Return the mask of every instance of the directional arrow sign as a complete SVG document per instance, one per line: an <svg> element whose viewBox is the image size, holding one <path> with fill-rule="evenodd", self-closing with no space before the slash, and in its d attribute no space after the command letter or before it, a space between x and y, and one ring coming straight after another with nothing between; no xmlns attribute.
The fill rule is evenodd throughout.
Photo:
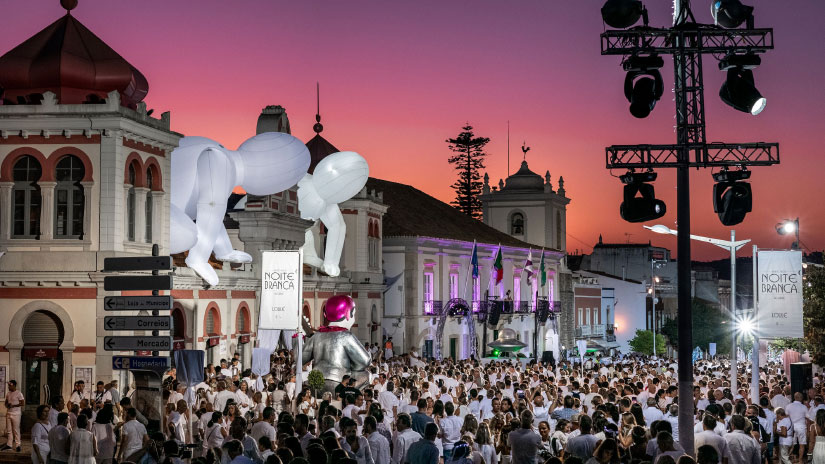
<svg viewBox="0 0 825 464"><path fill-rule="evenodd" d="M116 257L104 259L104 271L131 271L154 270L172 270L172 260L171 256L142 256L140 257Z"/></svg>
<svg viewBox="0 0 825 464"><path fill-rule="evenodd" d="M114 370L165 370L169 368L169 357L140 357L118 356L112 356L112 365Z"/></svg>
<svg viewBox="0 0 825 464"><path fill-rule="evenodd" d="M106 330L172 330L172 320L171 316L106 316L104 319L104 326Z"/></svg>
<svg viewBox="0 0 825 464"><path fill-rule="evenodd" d="M108 311L129 310L145 310L149 311L156 310L171 310L173 306L173 297L169 296L130 296L128 297L119 296L115 297L104 297L104 310Z"/></svg>
<svg viewBox="0 0 825 464"><path fill-rule="evenodd" d="M168 290L172 289L173 279L172 275L127 275L125 276L122 275L118 276L110 276L104 277L104 290L108 291L155 290Z"/></svg>
<svg viewBox="0 0 825 464"><path fill-rule="evenodd" d="M140 350L157 351L171 351L172 347L172 337L168 336L149 337L143 336L105 336L103 344L105 351L136 351Z"/></svg>

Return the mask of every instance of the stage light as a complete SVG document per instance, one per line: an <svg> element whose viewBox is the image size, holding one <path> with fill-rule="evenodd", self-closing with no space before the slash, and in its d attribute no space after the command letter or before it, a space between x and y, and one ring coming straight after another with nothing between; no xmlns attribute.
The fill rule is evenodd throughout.
<svg viewBox="0 0 825 464"><path fill-rule="evenodd" d="M630 104L630 113L637 118L646 118L654 108L656 103L661 97L663 93L663 80L659 70L663 65L663 59L657 55L644 56L632 55L622 63L624 69L627 73L624 86L625 95Z"/></svg>
<svg viewBox="0 0 825 464"><path fill-rule="evenodd" d="M732 226L741 223L745 217L752 209L752 192L750 184L741 181L750 178L750 171L743 170L739 171L722 171L713 175L717 183L714 185L713 192L714 209L723 225L728 226Z"/></svg>
<svg viewBox="0 0 825 464"><path fill-rule="evenodd" d="M601 10L602 17L604 22L611 27L623 29L631 26L637 22L646 12L640 0L607 0Z"/></svg>
<svg viewBox="0 0 825 464"><path fill-rule="evenodd" d="M754 320L749 316L741 316L736 322L735 326L741 335L745 336L749 336L753 334L756 330L756 324Z"/></svg>
<svg viewBox="0 0 825 464"><path fill-rule="evenodd" d="M792 234L796 232L798 226L797 225L796 221L787 220L777 225L776 229L779 234L782 235Z"/></svg>
<svg viewBox="0 0 825 464"><path fill-rule="evenodd" d="M752 17L753 7L744 5L738 0L713 0L711 3L711 13L716 24L726 28L734 28L738 27L747 20Z"/></svg>
<svg viewBox="0 0 825 464"><path fill-rule="evenodd" d="M624 200L620 207L620 214L623 219L629 222L643 222L657 219L663 216L667 210L664 202L655 198L655 193L653 185L649 182L654 182L657 176L655 172L650 171L643 173L636 173L630 172L619 177L625 185L624 188Z"/></svg>
<svg viewBox="0 0 825 464"><path fill-rule="evenodd" d="M719 60L719 69L722 71L728 71L735 68L738 68L751 70L757 67L761 64L761 58L757 55L753 53L740 54L732 53Z"/></svg>
<svg viewBox="0 0 825 464"><path fill-rule="evenodd" d="M722 101L735 109L743 112L747 112L753 115L757 115L763 111L766 105L766 100L755 87L753 75L752 71L748 69L736 68L727 71L727 78L720 90L719 94Z"/></svg>

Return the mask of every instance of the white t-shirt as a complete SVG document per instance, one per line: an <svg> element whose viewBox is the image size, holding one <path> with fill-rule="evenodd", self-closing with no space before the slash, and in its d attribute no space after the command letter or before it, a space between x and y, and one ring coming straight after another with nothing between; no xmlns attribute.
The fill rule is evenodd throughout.
<svg viewBox="0 0 825 464"><path fill-rule="evenodd" d="M776 427L778 432L781 432L782 427L786 427L786 437L779 435L779 446L793 446L793 425L789 417L785 417L778 422Z"/></svg>
<svg viewBox="0 0 825 464"><path fill-rule="evenodd" d="M393 406L397 407L399 405L399 401L397 397L391 392L383 391L378 394L378 401L385 412L385 416L390 419L394 418L393 410Z"/></svg>
<svg viewBox="0 0 825 464"><path fill-rule="evenodd" d="M143 424L142 424L136 420L130 420L124 424L121 430L123 436L123 444L122 444L124 451L123 456L126 457L130 456L135 453L143 447L143 439L144 435L147 435L147 431Z"/></svg>

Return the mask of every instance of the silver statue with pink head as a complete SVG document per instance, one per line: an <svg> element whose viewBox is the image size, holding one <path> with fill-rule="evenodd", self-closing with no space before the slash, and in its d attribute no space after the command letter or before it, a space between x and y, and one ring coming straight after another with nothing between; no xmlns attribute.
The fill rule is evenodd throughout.
<svg viewBox="0 0 825 464"><path fill-rule="evenodd" d="M369 380L367 369L371 361L371 356L358 339L350 330L354 323L356 307L353 299L346 295L335 295L326 301L323 311L325 325L321 326L312 336L308 337L303 347L302 360L304 364L313 361L314 367L324 375L325 381L324 391L332 392L345 376L349 376L355 379L355 388L359 389L365 386Z"/></svg>

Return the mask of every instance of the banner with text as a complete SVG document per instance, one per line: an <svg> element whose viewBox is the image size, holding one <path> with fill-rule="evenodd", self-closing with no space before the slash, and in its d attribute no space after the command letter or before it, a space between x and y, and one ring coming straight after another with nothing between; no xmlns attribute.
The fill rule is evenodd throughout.
<svg viewBox="0 0 825 464"><path fill-rule="evenodd" d="M299 250L293 251L263 251L262 256L262 281L259 329L297 330L300 326L300 316L302 301L302 255Z"/></svg>
<svg viewBox="0 0 825 464"><path fill-rule="evenodd" d="M760 338L780 338L784 337L799 338L803 337L802 251L760 251L758 253L758 318Z"/></svg>

